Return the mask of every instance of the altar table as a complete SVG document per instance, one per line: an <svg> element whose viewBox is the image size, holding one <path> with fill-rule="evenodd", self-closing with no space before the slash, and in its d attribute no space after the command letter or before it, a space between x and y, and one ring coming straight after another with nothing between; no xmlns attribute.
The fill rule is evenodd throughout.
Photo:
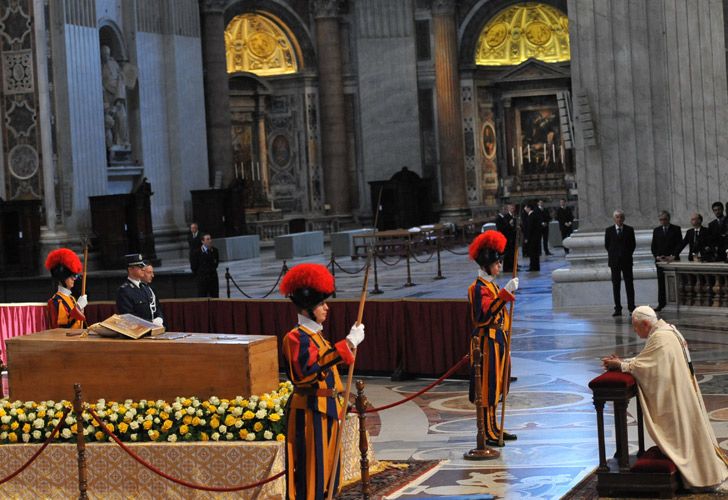
<svg viewBox="0 0 728 500"><path fill-rule="evenodd" d="M276 389L279 380L276 336L168 332L157 338L144 337L140 339L68 336L67 332L79 334L79 330L53 329L7 340L10 398L20 400L73 400L73 383L82 383L84 400L162 399L169 401L180 396L194 396L204 399L214 396L230 398L260 394Z"/></svg>

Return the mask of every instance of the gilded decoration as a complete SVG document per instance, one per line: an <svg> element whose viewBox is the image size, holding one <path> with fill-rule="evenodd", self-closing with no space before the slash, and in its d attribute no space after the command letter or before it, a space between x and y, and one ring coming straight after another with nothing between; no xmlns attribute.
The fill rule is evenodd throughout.
<svg viewBox="0 0 728 500"><path fill-rule="evenodd" d="M548 63L570 61L570 46L568 30L568 17L557 8L541 3L530 2L515 5L502 10L487 22L480 35L475 56L476 64L484 66L518 65L531 57Z"/></svg>
<svg viewBox="0 0 728 500"><path fill-rule="evenodd" d="M298 69L298 47L295 39L287 33L277 24L275 20L259 13L248 13L237 16L231 20L225 31L226 59L228 73L243 72L250 72L260 76L268 76L297 73Z"/></svg>

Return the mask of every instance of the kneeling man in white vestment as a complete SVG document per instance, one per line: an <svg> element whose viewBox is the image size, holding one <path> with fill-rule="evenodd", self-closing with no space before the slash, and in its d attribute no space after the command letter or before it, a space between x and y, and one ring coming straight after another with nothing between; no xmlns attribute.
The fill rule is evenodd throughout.
<svg viewBox="0 0 728 500"><path fill-rule="evenodd" d="M708 417L693 369L690 356L685 339L675 327L658 318L654 310L648 306L640 306L632 313L632 325L638 336L647 340L644 348L637 356L629 360L622 360L614 355L602 359L605 368L630 373L637 381L639 398L647 431L662 453L671 459L678 468L686 488L718 488L728 477L728 460L724 451L719 447Z"/></svg>

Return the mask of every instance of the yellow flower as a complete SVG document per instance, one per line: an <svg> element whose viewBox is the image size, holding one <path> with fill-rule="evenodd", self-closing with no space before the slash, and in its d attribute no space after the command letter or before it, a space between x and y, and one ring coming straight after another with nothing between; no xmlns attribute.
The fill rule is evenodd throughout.
<svg viewBox="0 0 728 500"><path fill-rule="evenodd" d="M127 408L123 405L119 407L117 413L121 414L125 414L127 412Z"/></svg>
<svg viewBox="0 0 728 500"><path fill-rule="evenodd" d="M27 423L23 425L22 432L25 433L29 433L31 430L31 425L28 423Z"/></svg>
<svg viewBox="0 0 728 500"><path fill-rule="evenodd" d="M196 416L191 420L191 425L196 426L200 425L200 418Z"/></svg>
<svg viewBox="0 0 728 500"><path fill-rule="evenodd" d="M44 418L46 415L46 410L39 410L37 414L37 417L40 418ZM4 413L0 408L0 416L3 416L4 414Z"/></svg>
<svg viewBox="0 0 728 500"><path fill-rule="evenodd" d="M143 424L143 429L146 430L150 430L152 426L153 422L150 420L145 420Z"/></svg>
<svg viewBox="0 0 728 500"><path fill-rule="evenodd" d="M151 431L149 434L151 439L154 441L155 441L159 438L160 434L159 432L155 430L156 431Z"/></svg>
<svg viewBox="0 0 728 500"><path fill-rule="evenodd" d="M162 430L163 432L167 432L173 425L173 422L170 420L165 420L162 426Z"/></svg>
<svg viewBox="0 0 728 500"><path fill-rule="evenodd" d="M73 434L77 433L77 423L74 423L70 428L71 432L75 433Z"/></svg>
<svg viewBox="0 0 728 500"><path fill-rule="evenodd" d="M22 408L17 408L17 413L20 414L24 414L25 412L26 411Z"/></svg>
<svg viewBox="0 0 728 500"><path fill-rule="evenodd" d="M64 412L59 410L55 414L55 418L60 419L63 415Z"/></svg>
<svg viewBox="0 0 728 500"><path fill-rule="evenodd" d="M256 422L253 427L253 428L255 432L260 432L262 429L263 431L263 424L260 422Z"/></svg>
<svg viewBox="0 0 728 500"><path fill-rule="evenodd" d="M118 428L120 433L126 433L128 429L128 424L124 423L126 422L121 422L120 424L119 422Z"/></svg>
<svg viewBox="0 0 728 500"><path fill-rule="evenodd" d="M277 413L271 413L268 417L270 421L276 422L280 420L280 415Z"/></svg>
<svg viewBox="0 0 728 500"><path fill-rule="evenodd" d="M234 425L236 420L234 416L230 414L228 414L225 419L224 422L225 425L229 427Z"/></svg>
<svg viewBox="0 0 728 500"><path fill-rule="evenodd" d="M99 441L101 441L104 437L104 433L101 431L97 431L94 435L96 440Z"/></svg>
<svg viewBox="0 0 728 500"><path fill-rule="evenodd" d="M159 415L162 420L166 420L170 418L169 417L168 413L164 412L160 412L160 414Z"/></svg>
<svg viewBox="0 0 728 500"><path fill-rule="evenodd" d="M185 407L189 407L192 403L193 402L189 399L185 399L182 403L183 406Z"/></svg>
<svg viewBox="0 0 728 500"><path fill-rule="evenodd" d="M11 430L15 430L19 427L19 423L17 421L13 421L10 426Z"/></svg>
<svg viewBox="0 0 728 500"><path fill-rule="evenodd" d="M107 422L106 427L109 431L113 433L115 429L113 424Z"/></svg>
<svg viewBox="0 0 728 500"><path fill-rule="evenodd" d="M214 429L216 429L218 428L220 424L218 419L215 417L213 417L210 422L210 426Z"/></svg>
<svg viewBox="0 0 728 500"><path fill-rule="evenodd" d="M247 435L248 435L248 431L245 429L241 429L239 432L239 437L242 439L246 439Z"/></svg>
<svg viewBox="0 0 728 500"><path fill-rule="evenodd" d="M208 435L204 432L201 432L200 435L200 440L203 441L208 441L209 439Z"/></svg>
<svg viewBox="0 0 728 500"><path fill-rule="evenodd" d="M249 405L249 401L246 399L244 399L240 404L241 407L247 407Z"/></svg>
<svg viewBox="0 0 728 500"><path fill-rule="evenodd" d="M9 433L8 438L11 443L16 443L18 439L17 435L14 433Z"/></svg>
<svg viewBox="0 0 728 500"><path fill-rule="evenodd" d="M189 427L186 425L182 425L179 429L179 434L183 436L186 435L189 431Z"/></svg>
<svg viewBox="0 0 728 500"><path fill-rule="evenodd" d="M1 408L0 409L0 417L5 416L6 414L5 410Z"/></svg>
<svg viewBox="0 0 728 500"><path fill-rule="evenodd" d="M246 420L250 420L254 418L255 416L255 415L252 411L248 410L243 414L243 419Z"/></svg>
<svg viewBox="0 0 728 500"><path fill-rule="evenodd" d="M185 415L183 419L182 418L182 423L186 425L190 425L192 422L192 417L189 415Z"/></svg>
<svg viewBox="0 0 728 500"><path fill-rule="evenodd" d="M155 415L157 412L158 411L154 408L149 408L146 410L146 414L149 415Z"/></svg>
<svg viewBox="0 0 728 500"><path fill-rule="evenodd" d="M276 435L276 440L280 442L285 441L286 438L284 434L280 433Z"/></svg>

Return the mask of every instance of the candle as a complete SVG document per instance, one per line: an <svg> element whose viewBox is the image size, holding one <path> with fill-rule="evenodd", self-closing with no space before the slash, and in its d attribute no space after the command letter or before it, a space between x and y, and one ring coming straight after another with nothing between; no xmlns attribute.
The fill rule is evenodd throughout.
<svg viewBox="0 0 728 500"><path fill-rule="evenodd" d="M513 147L512 150L512 167L515 167L515 151Z"/></svg>
<svg viewBox="0 0 728 500"><path fill-rule="evenodd" d="M543 144L544 162L547 162L548 160L548 151L546 143Z"/></svg>
<svg viewBox="0 0 728 500"><path fill-rule="evenodd" d="M555 149L555 145L556 144L552 143L552 159L555 165L556 162Z"/></svg>
<svg viewBox="0 0 728 500"><path fill-rule="evenodd" d="M241 173L241 177L244 181L245 177L244 164L244 161L241 161L241 165L240 169Z"/></svg>
<svg viewBox="0 0 728 500"><path fill-rule="evenodd" d="M529 163L531 163L530 145L531 144L527 145L527 158Z"/></svg>
<svg viewBox="0 0 728 500"><path fill-rule="evenodd" d="M523 158L522 151L522 147L519 147L519 166L522 166L523 164Z"/></svg>
<svg viewBox="0 0 728 500"><path fill-rule="evenodd" d="M563 165L564 163L564 147L562 143L560 146L561 161Z"/></svg>
<svg viewBox="0 0 728 500"><path fill-rule="evenodd" d="M256 162L256 166L257 180L259 181L261 180L260 163L258 162Z"/></svg>

